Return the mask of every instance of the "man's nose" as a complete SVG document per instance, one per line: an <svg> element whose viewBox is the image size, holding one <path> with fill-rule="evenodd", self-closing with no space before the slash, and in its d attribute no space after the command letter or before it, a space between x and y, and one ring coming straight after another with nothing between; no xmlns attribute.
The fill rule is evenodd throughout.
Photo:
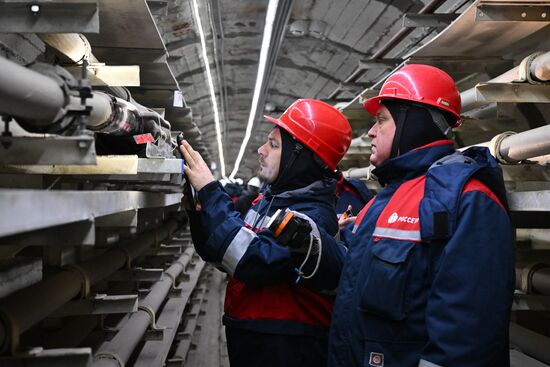
<svg viewBox="0 0 550 367"><path fill-rule="evenodd" d="M376 135L376 124L372 126L369 130L367 134L369 137L374 138Z"/></svg>

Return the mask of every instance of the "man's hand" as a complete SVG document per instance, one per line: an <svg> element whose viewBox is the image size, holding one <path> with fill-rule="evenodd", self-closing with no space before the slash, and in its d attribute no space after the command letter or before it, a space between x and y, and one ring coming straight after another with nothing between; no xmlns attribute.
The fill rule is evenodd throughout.
<svg viewBox="0 0 550 367"><path fill-rule="evenodd" d="M179 148L184 158L186 165L185 163L184 173L191 184L198 193L207 184L215 180L210 170L199 153L192 148L186 140L183 140Z"/></svg>
<svg viewBox="0 0 550 367"><path fill-rule="evenodd" d="M346 216L345 213L341 213L343 214L338 214L338 225L340 230L352 223L354 223L357 217L355 216ZM351 205L349 205L347 210L351 211L352 208Z"/></svg>

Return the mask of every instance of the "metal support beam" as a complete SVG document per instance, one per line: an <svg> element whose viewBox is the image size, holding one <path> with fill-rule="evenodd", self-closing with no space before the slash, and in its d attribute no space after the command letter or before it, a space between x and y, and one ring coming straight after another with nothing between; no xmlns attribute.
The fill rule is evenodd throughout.
<svg viewBox="0 0 550 367"><path fill-rule="evenodd" d="M90 298L72 301L69 302L50 315L50 317L62 317L80 315L100 315L109 314L132 313L137 311L138 301L138 295L115 295L97 294Z"/></svg>
<svg viewBox="0 0 550 367"><path fill-rule="evenodd" d="M87 68L88 72L88 76L90 83L93 87L102 86L109 86L140 87L140 67L136 65L123 66L115 65L91 64ZM65 67L75 78L79 78L82 72L82 68L79 66L70 66Z"/></svg>
<svg viewBox="0 0 550 367"><path fill-rule="evenodd" d="M375 60L360 60L358 65L358 69L362 71L369 70L380 70L393 69L404 61L401 59L379 59Z"/></svg>
<svg viewBox="0 0 550 367"><path fill-rule="evenodd" d="M525 22L550 22L550 6L542 4L526 4L519 2L515 3L501 4L482 3L478 5L476 10L475 19L478 22L486 21L497 22L503 21L504 22L518 21Z"/></svg>
<svg viewBox="0 0 550 367"><path fill-rule="evenodd" d="M510 323L510 343L518 347L524 353L547 364L550 364L550 350L548 347L550 344L550 338L532 331L519 325L514 323Z"/></svg>
<svg viewBox="0 0 550 367"><path fill-rule="evenodd" d="M405 28L433 27L438 28L445 28L460 15L458 14L441 13L435 14L425 14L411 13L407 13L403 15L402 21L402 26Z"/></svg>
<svg viewBox="0 0 550 367"><path fill-rule="evenodd" d="M550 311L550 297L546 296L533 295L515 294L512 306L512 311Z"/></svg>
<svg viewBox="0 0 550 367"><path fill-rule="evenodd" d="M85 297L89 296L91 286L103 280L125 265L130 266L132 260L139 256L150 246L170 236L176 229L178 224L175 220L167 221L161 228L146 232L135 238L121 244L96 257L53 275L47 279L10 295L0 300L0 354L8 351L15 352L18 347L20 334L35 325L67 302L79 295ZM37 298L41 302L36 302Z"/></svg>
<svg viewBox="0 0 550 367"><path fill-rule="evenodd" d="M0 139L0 165L92 165L96 164L96 154L94 140L92 136L75 136L71 137L51 136L46 137L16 136L9 137L3 136Z"/></svg>
<svg viewBox="0 0 550 367"><path fill-rule="evenodd" d="M40 258L24 258L16 257L5 261L0 271L0 299L18 290L29 286L42 280L42 274L43 266Z"/></svg>
<svg viewBox="0 0 550 367"><path fill-rule="evenodd" d="M506 69L513 67L513 61L500 58L501 57L483 57L479 58L471 57L416 57L412 56L407 63L422 64L428 64L442 69L451 74L469 74L479 72L487 72L487 68L502 67L506 67Z"/></svg>
<svg viewBox="0 0 550 367"><path fill-rule="evenodd" d="M95 226L99 228L136 228L138 224L138 212L137 208L97 218L95 221Z"/></svg>
<svg viewBox="0 0 550 367"><path fill-rule="evenodd" d="M511 212L512 211L550 212L550 190L545 190L543 191L517 192L512 192L508 194L508 201Z"/></svg>
<svg viewBox="0 0 550 367"><path fill-rule="evenodd" d="M109 279L109 281L142 281L155 282L163 279L163 269L145 268L138 268L140 267L129 270L122 270L118 271L112 275Z"/></svg>
<svg viewBox="0 0 550 367"><path fill-rule="evenodd" d="M77 246L94 246L96 240L95 231L96 227L93 220L86 220L78 222L62 225L35 231L27 232L11 236L4 237L0 237L0 246L10 245L35 246L54 246L58 247Z"/></svg>
<svg viewBox="0 0 550 367"><path fill-rule="evenodd" d="M172 194L152 193L133 191L54 191L0 189L0 214L0 237L86 220L96 217L127 211L134 208L160 208L175 205L180 203L182 195L177 193ZM28 215L33 212L37 215Z"/></svg>
<svg viewBox="0 0 550 367"><path fill-rule="evenodd" d="M517 103L550 103L550 85L521 83L480 83L475 87L476 91L476 102L483 102L490 103L494 102Z"/></svg>
<svg viewBox="0 0 550 367"><path fill-rule="evenodd" d="M147 0L147 4L152 14L158 16L166 16L168 12L168 1L166 0Z"/></svg>
<svg viewBox="0 0 550 367"><path fill-rule="evenodd" d="M64 367L87 367L91 365L91 348L59 349L53 349L45 350L42 348L38 347L12 357L0 357L0 365L5 366L21 366L44 367L51 367L55 366Z"/></svg>
<svg viewBox="0 0 550 367"><path fill-rule="evenodd" d="M97 0L73 0L69 1L63 0L2 0L0 3L0 32L13 33L99 33L99 12Z"/></svg>

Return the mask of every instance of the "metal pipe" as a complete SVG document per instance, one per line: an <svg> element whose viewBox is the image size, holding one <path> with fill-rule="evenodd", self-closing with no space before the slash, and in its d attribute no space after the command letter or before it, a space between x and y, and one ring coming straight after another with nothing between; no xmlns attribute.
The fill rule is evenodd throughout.
<svg viewBox="0 0 550 367"><path fill-rule="evenodd" d="M511 135L503 138L498 147L499 154L507 162L513 163L534 157L550 154L550 125L548 125L520 133Z"/></svg>
<svg viewBox="0 0 550 367"><path fill-rule="evenodd" d="M550 80L550 52L547 52L535 58L531 63L530 68L530 72L531 76L538 81L545 82Z"/></svg>
<svg viewBox="0 0 550 367"><path fill-rule="evenodd" d="M544 268L541 268L533 272L531 276L531 287L533 292L539 294L543 295L550 296L550 270L549 266Z"/></svg>
<svg viewBox="0 0 550 367"><path fill-rule="evenodd" d="M530 262L526 263L516 263L516 288L526 294L538 294L550 296L550 265L542 262Z"/></svg>
<svg viewBox="0 0 550 367"><path fill-rule="evenodd" d="M76 63L86 59L93 63L98 61L92 54L92 49L90 43L84 35L76 33L48 33L46 34L38 34L39 38L47 44L69 58Z"/></svg>
<svg viewBox="0 0 550 367"><path fill-rule="evenodd" d="M529 74L525 81L527 82L531 79L545 82L550 80L550 52L545 52L531 59L529 55L525 60L525 61L529 60L530 64L528 65L521 64L498 76L488 81L488 83L509 83L513 81L517 81L522 79L522 68L528 68L527 73ZM489 102L477 99L477 89L474 87L461 93L461 97L462 113L483 106L493 102Z"/></svg>
<svg viewBox="0 0 550 367"><path fill-rule="evenodd" d="M49 77L40 74L32 70L19 65L0 56L0 113L29 120L33 120L38 126L46 126L59 119L63 114L63 107L67 104L68 100L63 90L56 81Z"/></svg>
<svg viewBox="0 0 550 367"><path fill-rule="evenodd" d="M74 117L68 115L71 109L79 109L81 105L79 94L68 94L71 86L63 77L56 81L55 76L49 77L0 57L0 114L5 114L11 116L24 123L24 128L33 132L43 132L65 117L69 123ZM172 126L157 113L137 103L130 96L130 101L108 95L108 94L96 91L86 100L87 106L92 107L87 122L87 127L96 132L124 135L142 133L144 129L145 121L153 120L159 126L169 130ZM170 136L159 127L158 131L164 140L169 141Z"/></svg>
<svg viewBox="0 0 550 367"><path fill-rule="evenodd" d="M19 335L33 326L64 304L78 295L89 291L89 287L106 278L117 270L137 257L152 244L167 237L176 230L178 223L174 220L170 220L160 228L146 232L134 239L127 241L100 255L76 266L69 267L64 271L60 272L45 280L10 295L0 300L0 353L4 353L9 349L13 351L17 347Z"/></svg>
<svg viewBox="0 0 550 367"><path fill-rule="evenodd" d="M524 353L538 360L547 364L550 364L550 338L532 331L515 323L510 323L510 343L516 346Z"/></svg>
<svg viewBox="0 0 550 367"><path fill-rule="evenodd" d="M113 112L112 98L108 95L104 93L100 92L93 92L92 98L87 99L87 104L92 107L89 115L87 121L87 126L91 128L97 127L109 120L112 116ZM80 99L76 97L71 97L71 104L80 103Z"/></svg>
<svg viewBox="0 0 550 367"><path fill-rule="evenodd" d="M372 179L371 178L371 173L374 166L371 165L371 166L359 168L351 168L347 170L342 172L344 177L347 178L364 178L368 180Z"/></svg>
<svg viewBox="0 0 550 367"><path fill-rule="evenodd" d="M148 326L154 323L155 318L151 313L155 314L158 310L168 294L178 276L184 271L191 258L194 251L192 248L188 248L165 272L166 276L161 280L156 282L151 289L146 298L141 301L137 312L133 314L128 321L112 340L102 345L96 353L94 357L93 366L100 367L119 367L119 362L126 363L145 334Z"/></svg>

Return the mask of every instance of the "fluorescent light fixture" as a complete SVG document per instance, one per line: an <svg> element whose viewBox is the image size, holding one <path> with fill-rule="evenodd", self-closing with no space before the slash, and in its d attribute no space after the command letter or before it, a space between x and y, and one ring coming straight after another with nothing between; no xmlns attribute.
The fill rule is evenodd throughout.
<svg viewBox="0 0 550 367"><path fill-rule="evenodd" d="M192 0L194 12L195 20L199 32L202 50L203 60L204 60L209 88L213 107L215 127L218 146L220 164L220 168L221 176L225 178L225 164L222 144L220 122L218 108L210 66L209 59L207 53L205 37L203 30L198 7L197 0Z"/></svg>
<svg viewBox="0 0 550 367"><path fill-rule="evenodd" d="M268 6L260 55L258 71L251 108L244 138L237 157L234 168L229 177L231 179L233 179L238 171L245 150L251 135L251 132L258 106L261 91L263 86L263 82L272 35L273 26L279 1L277 0L270 0Z"/></svg>

